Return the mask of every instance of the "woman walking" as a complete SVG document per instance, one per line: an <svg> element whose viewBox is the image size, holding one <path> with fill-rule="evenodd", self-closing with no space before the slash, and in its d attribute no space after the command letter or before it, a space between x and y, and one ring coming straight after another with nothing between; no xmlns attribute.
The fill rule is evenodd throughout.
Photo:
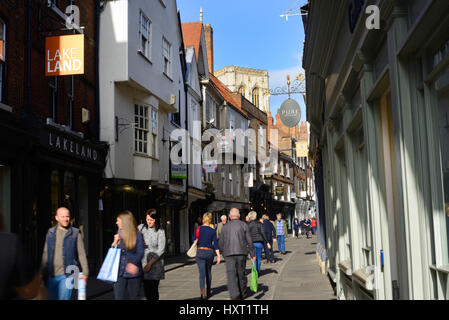
<svg viewBox="0 0 449 320"><path fill-rule="evenodd" d="M201 294L201 299L209 299L212 295L211 289L212 275L211 270L214 258L214 250L217 256L217 264L220 264L220 253L217 240L216 231L211 227L212 217L212 213L205 213L202 220L203 224L195 231L194 238L198 239L196 260L199 271L199 278ZM206 295L205 286L208 290Z"/></svg>
<svg viewBox="0 0 449 320"><path fill-rule="evenodd" d="M147 300L159 300L159 294L158 289L160 280L165 279L164 264L163 255L165 251L166 239L165 232L161 227L160 218L155 209L149 209L146 213L146 223L139 225L138 230L142 232L145 244L145 249L142 263L144 274L144 281L143 279L145 295Z"/></svg>
<svg viewBox="0 0 449 320"><path fill-rule="evenodd" d="M116 300L124 300L127 292L129 300L138 300L139 296L143 273L141 261L144 253L144 242L142 234L138 232L136 222L133 214L129 211L123 211L117 218L116 224L117 224L119 231L114 237L114 242L111 246L117 246L121 251L118 279L114 286L114 296Z"/></svg>
<svg viewBox="0 0 449 320"><path fill-rule="evenodd" d="M257 271L260 272L261 262L261 256L264 245L267 245L268 249L271 249L271 246L266 236L264 228L262 223L257 220L257 214L255 211L251 211L248 215L250 221L249 224L249 228L255 249L256 256L256 260L255 262Z"/></svg>

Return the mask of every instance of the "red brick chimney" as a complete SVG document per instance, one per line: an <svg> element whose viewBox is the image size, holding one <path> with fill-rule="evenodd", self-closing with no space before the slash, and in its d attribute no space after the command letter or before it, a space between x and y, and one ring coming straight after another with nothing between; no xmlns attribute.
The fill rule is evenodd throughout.
<svg viewBox="0 0 449 320"><path fill-rule="evenodd" d="M207 24L204 29L205 31L205 36L206 46L207 56L209 68L209 72L212 73L214 72L214 64L213 45L213 29L210 24Z"/></svg>

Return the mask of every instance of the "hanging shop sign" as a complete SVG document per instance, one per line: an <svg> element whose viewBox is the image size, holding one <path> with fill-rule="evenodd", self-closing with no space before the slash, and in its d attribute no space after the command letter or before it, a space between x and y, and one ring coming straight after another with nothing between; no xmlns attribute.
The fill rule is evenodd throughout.
<svg viewBox="0 0 449 320"><path fill-rule="evenodd" d="M276 190L275 191L277 196L281 196L284 195L284 187L282 186L276 186Z"/></svg>
<svg viewBox="0 0 449 320"><path fill-rule="evenodd" d="M299 104L294 100L290 98L287 99L287 100L283 102L279 111L280 115L280 118L283 124L288 127L295 127L300 122L301 118L301 110Z"/></svg>
<svg viewBox="0 0 449 320"><path fill-rule="evenodd" d="M187 168L186 164L175 164L171 163L171 178L174 179L187 179Z"/></svg>
<svg viewBox="0 0 449 320"><path fill-rule="evenodd" d="M45 75L48 76L60 76L84 74L84 34L79 35L73 35L49 37L46 38L46 47L45 54L46 52Z"/></svg>
<svg viewBox="0 0 449 320"><path fill-rule="evenodd" d="M308 157L309 152L308 147L308 142L306 141L301 141L296 143L296 156L299 157Z"/></svg>

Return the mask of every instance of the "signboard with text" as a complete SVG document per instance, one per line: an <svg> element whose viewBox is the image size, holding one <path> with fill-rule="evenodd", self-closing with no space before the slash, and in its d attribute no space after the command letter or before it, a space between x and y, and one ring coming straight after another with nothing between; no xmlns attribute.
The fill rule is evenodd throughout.
<svg viewBox="0 0 449 320"><path fill-rule="evenodd" d="M73 35L49 37L46 38L45 61L45 76L58 76L71 75L84 74L84 34L79 35Z"/></svg>

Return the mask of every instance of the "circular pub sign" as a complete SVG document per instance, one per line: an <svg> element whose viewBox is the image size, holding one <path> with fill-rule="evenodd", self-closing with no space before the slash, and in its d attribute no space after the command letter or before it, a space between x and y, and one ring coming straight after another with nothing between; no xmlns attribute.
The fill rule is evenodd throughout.
<svg viewBox="0 0 449 320"><path fill-rule="evenodd" d="M280 110L280 118L284 125L288 127L294 127L300 122L301 116L301 110L299 104L294 100L290 98L287 99L287 100L282 103Z"/></svg>

